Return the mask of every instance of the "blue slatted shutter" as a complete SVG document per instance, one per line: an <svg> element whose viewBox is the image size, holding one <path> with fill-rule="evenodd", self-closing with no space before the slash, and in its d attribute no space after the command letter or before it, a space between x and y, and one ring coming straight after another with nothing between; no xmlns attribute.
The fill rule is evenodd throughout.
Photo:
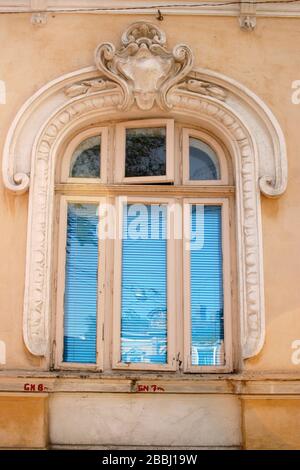
<svg viewBox="0 0 300 470"><path fill-rule="evenodd" d="M139 211L136 205L129 204L124 206L122 252L121 337L121 361L127 363L167 364L167 246L166 227L167 205L143 205Z"/></svg>
<svg viewBox="0 0 300 470"><path fill-rule="evenodd" d="M198 246L191 242L190 261L190 300L191 322L191 361L192 365L205 366L215 366L224 365L224 346L223 283L222 242L222 207L219 205L205 205L203 215L203 206L192 204L190 213L191 221L191 240L193 240L193 234L198 233L197 225L202 224L204 231L203 243ZM202 209L202 216L200 213Z"/></svg>
<svg viewBox="0 0 300 470"><path fill-rule="evenodd" d="M98 238L97 234L98 220L98 204L77 204L69 203L68 206L65 281L64 314L64 340L63 361L78 363L96 363L96 336L97 314L97 288L98 266Z"/></svg>

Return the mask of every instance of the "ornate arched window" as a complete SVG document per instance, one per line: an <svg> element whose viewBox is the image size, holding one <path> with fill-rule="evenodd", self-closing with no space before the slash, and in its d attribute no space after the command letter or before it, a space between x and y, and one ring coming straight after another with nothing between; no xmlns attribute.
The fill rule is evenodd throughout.
<svg viewBox="0 0 300 470"><path fill-rule="evenodd" d="M287 175L284 138L276 119L260 99L233 80L208 70L194 67L192 51L185 45L176 46L171 53L166 48L166 35L155 25L138 21L123 33L121 49L106 42L97 48L95 58L96 66L74 72L50 83L34 95L20 110L8 134L4 151L3 174L6 187L19 194L30 188L26 281L24 309L24 340L30 352L47 358L50 367L55 343L55 367L81 367L101 370L116 369L181 370L185 372L233 370L236 361L253 356L260 351L264 340L264 306L260 208L260 192L273 198L285 191ZM232 349L239 351L235 359L232 355Z"/></svg>
<svg viewBox="0 0 300 470"><path fill-rule="evenodd" d="M231 279L235 278L230 267L230 250L235 244L235 231L229 229L230 215L234 213L234 187L229 155L219 142L206 132L188 128L183 119L164 119L156 118L107 123L106 127L91 127L76 135L63 149L57 160L55 189L59 221L57 253L58 269L56 310L56 367L81 367L100 370L115 369L175 370L194 371L232 371L232 310Z"/></svg>

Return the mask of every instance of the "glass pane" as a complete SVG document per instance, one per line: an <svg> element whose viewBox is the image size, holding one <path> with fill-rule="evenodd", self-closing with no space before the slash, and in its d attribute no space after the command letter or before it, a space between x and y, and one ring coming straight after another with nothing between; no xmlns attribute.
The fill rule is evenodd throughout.
<svg viewBox="0 0 300 470"><path fill-rule="evenodd" d="M223 306L223 282L222 247L221 206L215 205L191 205L191 250L190 254L191 296L191 327L192 331L191 346L192 365L209 366L224 364L224 329Z"/></svg>
<svg viewBox="0 0 300 470"><path fill-rule="evenodd" d="M216 180L220 179L220 171L218 158L216 154L212 148L208 145L200 140L195 138L189 138L189 164L190 174L189 176L190 180Z"/></svg>
<svg viewBox="0 0 300 470"><path fill-rule="evenodd" d="M166 128L141 128L137 129L126 129L126 151L125 174L126 177L135 177L158 176L166 175Z"/></svg>
<svg viewBox="0 0 300 470"><path fill-rule="evenodd" d="M68 204L67 231L66 258L65 283L64 314L64 345L63 362L88 363L96 363L96 338L97 294L98 248L98 238L97 234L98 218L98 205L92 204Z"/></svg>
<svg viewBox="0 0 300 470"><path fill-rule="evenodd" d="M134 205L130 204L124 208L122 255L122 281L121 334L121 362L164 364L167 362L167 250L166 227L167 205Z"/></svg>
<svg viewBox="0 0 300 470"><path fill-rule="evenodd" d="M95 178L100 178L100 174L101 136L93 136L83 141L76 149L73 154L70 169L70 177Z"/></svg>

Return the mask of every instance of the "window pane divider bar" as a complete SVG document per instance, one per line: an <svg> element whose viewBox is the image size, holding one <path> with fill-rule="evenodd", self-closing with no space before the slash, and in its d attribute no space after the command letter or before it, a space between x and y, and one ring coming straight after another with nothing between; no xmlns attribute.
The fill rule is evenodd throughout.
<svg viewBox="0 0 300 470"><path fill-rule="evenodd" d="M225 195L235 194L235 187L230 185L192 185L186 186L182 185L178 186L168 185L141 185L137 184L131 185L105 185L90 183L92 184L87 184L75 183L69 184L60 183L55 185L55 191L61 194L73 194L92 195L96 196L103 195L149 194L170 196L179 195L197 196L199 193Z"/></svg>

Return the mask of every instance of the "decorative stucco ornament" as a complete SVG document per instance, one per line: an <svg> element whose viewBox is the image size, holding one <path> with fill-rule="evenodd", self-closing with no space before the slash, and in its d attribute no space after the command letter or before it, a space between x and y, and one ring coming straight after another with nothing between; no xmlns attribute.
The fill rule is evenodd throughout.
<svg viewBox="0 0 300 470"><path fill-rule="evenodd" d="M74 97L82 95L96 92L107 89L112 89L117 87L117 83L101 78L96 79L88 80L66 87L65 94L70 97Z"/></svg>
<svg viewBox="0 0 300 470"><path fill-rule="evenodd" d="M256 20L256 5L255 0L241 0L240 5L240 14L238 19L239 21L240 27L242 31L251 32L255 30L257 21Z"/></svg>
<svg viewBox="0 0 300 470"><path fill-rule="evenodd" d="M165 46L166 42L165 34L154 24L142 22L137 22L129 27L122 36L122 46L118 49L111 43L100 44L95 51L95 61L98 68L104 75L119 84L123 92L123 100L120 106L122 110L128 109L135 101L138 107L143 110L148 110L152 108L155 102L162 108L168 109L172 106L168 99L168 93L173 86L184 78L193 67L193 55L191 50L187 45L181 44L175 46L172 52L168 51Z"/></svg>
<svg viewBox="0 0 300 470"><path fill-rule="evenodd" d="M165 34L155 25L139 22L129 27L122 36L122 47L116 50L111 43L100 44L96 51L96 65L61 76L47 84L28 99L18 112L8 132L3 152L3 179L5 187L16 194L22 194L30 188L29 204L25 287L23 321L23 335L26 346L33 355L50 357L50 322L54 318L53 303L53 287L56 283L53 268L53 240L55 179L57 162L70 138L92 124L107 120L127 120L132 113L140 118L148 118L150 109L153 114L168 116L168 110L172 109L172 119L184 119L216 135L228 150L234 174L235 188L235 212L238 308L242 357L246 359L257 355L263 346L265 333L263 257L261 221L261 193L268 197L278 197L285 191L287 183L287 164L285 139L277 119L263 101L250 90L234 80L219 73L203 68L192 68L193 56L189 47L184 45L176 46L171 53L165 48L166 40Z"/></svg>
<svg viewBox="0 0 300 470"><path fill-rule="evenodd" d="M226 101L226 92L222 88L215 85L211 83L199 80L193 79L189 79L177 85L179 89L190 91L195 93L199 93L200 95L209 96L213 97L222 101Z"/></svg>

